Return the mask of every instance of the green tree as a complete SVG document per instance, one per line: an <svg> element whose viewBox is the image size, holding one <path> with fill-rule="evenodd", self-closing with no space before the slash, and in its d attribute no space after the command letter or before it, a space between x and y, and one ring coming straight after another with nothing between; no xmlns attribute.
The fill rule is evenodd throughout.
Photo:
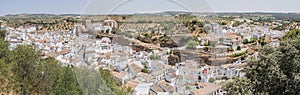
<svg viewBox="0 0 300 95"><path fill-rule="evenodd" d="M216 82L215 81L215 78L211 78L213 77L209 78L209 82L212 83Z"/></svg>
<svg viewBox="0 0 300 95"><path fill-rule="evenodd" d="M231 52L235 50L231 47L229 47L228 49L227 47L227 52Z"/></svg>
<svg viewBox="0 0 300 95"><path fill-rule="evenodd" d="M19 46L12 51L8 50L8 44L2 40L0 40L1 53L0 62L0 79L1 87L0 92L6 92L10 91L24 95L38 94L45 95L51 94L51 95L55 94L72 95L81 95L83 94L71 67L63 67L56 62L54 58L45 59L41 59L36 51L29 47L25 46Z"/></svg>
<svg viewBox="0 0 300 95"><path fill-rule="evenodd" d="M0 90L0 94L9 91L11 86L12 86L11 83L10 79L11 81L10 69L9 64L6 64L4 60L0 59L0 85L1 83Z"/></svg>
<svg viewBox="0 0 300 95"><path fill-rule="evenodd" d="M62 67L60 78L56 80L57 82L54 92L50 92L53 93L59 94L72 95L79 95L83 94L82 90L79 85L74 72L72 68L70 67L64 67L63 69Z"/></svg>
<svg viewBox="0 0 300 95"><path fill-rule="evenodd" d="M286 40L290 39L294 40L295 39L299 39L300 37L300 29L295 29L293 30L292 30L286 33L281 40Z"/></svg>
<svg viewBox="0 0 300 95"><path fill-rule="evenodd" d="M33 86L30 80L34 79L33 76L36 73L34 72L35 66L38 61L38 57L34 50L28 47L24 46L19 46L14 50L12 51L13 55L12 53L11 61L15 64L13 64L13 68L12 70L14 73L14 75L16 78L17 83L15 85L21 89L21 94L30 94L33 88Z"/></svg>
<svg viewBox="0 0 300 95"><path fill-rule="evenodd" d="M237 50L241 50L241 46L237 46Z"/></svg>
<svg viewBox="0 0 300 95"><path fill-rule="evenodd" d="M8 48L8 46L9 46L7 42L6 42L2 39L0 39L0 59L8 60L8 58L10 54L9 55L10 52Z"/></svg>
<svg viewBox="0 0 300 95"><path fill-rule="evenodd" d="M6 30L1 30L0 28L0 39L4 39L5 38Z"/></svg>
<svg viewBox="0 0 300 95"><path fill-rule="evenodd" d="M244 23L240 22L236 21L237 22L234 22L232 26L235 27L239 26L240 25Z"/></svg>
<svg viewBox="0 0 300 95"><path fill-rule="evenodd" d="M187 85L186 88L186 90L190 90L191 88L191 87Z"/></svg>
<svg viewBox="0 0 300 95"><path fill-rule="evenodd" d="M104 81L108 88L110 88L112 92L113 92L118 95L130 95L132 93L132 89L131 92L128 92L128 88L126 91L126 89L122 89L122 88L117 86L117 84L115 80L111 79L111 75L109 70L101 68L100 67L99 72L101 77Z"/></svg>
<svg viewBox="0 0 300 95"><path fill-rule="evenodd" d="M262 48L259 52L259 55L257 59L251 59L248 63L248 64L245 68L246 73L246 77L244 77L248 79L242 79L243 80L248 80L243 82L251 83L248 85L251 85L253 90L252 91L253 94L259 94L282 95L299 95L300 87L300 63L300 39L296 39L300 36L299 30L292 30L287 33L281 41L281 46L278 48L274 48L266 46ZM233 92L237 90L229 90L232 89L236 89L236 87L240 87L243 88L248 87L242 84L247 84L245 83L238 83L241 79L237 79L232 82L236 84L227 86L228 90L226 90L230 93L235 93ZM240 90L239 94L247 93L248 90Z"/></svg>
<svg viewBox="0 0 300 95"><path fill-rule="evenodd" d="M231 79L225 86L221 87L229 93L226 94L231 95L251 95L253 94L252 91L253 88L252 87L251 81L248 79L244 77L243 78L233 77L232 81Z"/></svg>
<svg viewBox="0 0 300 95"><path fill-rule="evenodd" d="M250 61L246 69L247 72L246 77L252 81L253 87L255 90L256 91L252 93L262 93L275 94L282 93L282 94L285 92L283 88L285 88L282 84L278 84L278 82L282 83L285 81L286 77L282 72L278 63L279 62L277 56L278 52L274 49L270 47L265 47L261 50L260 51L259 58Z"/></svg>
<svg viewBox="0 0 300 95"><path fill-rule="evenodd" d="M243 44L248 44L249 43L248 39L244 39L243 42Z"/></svg>
<svg viewBox="0 0 300 95"><path fill-rule="evenodd" d="M147 73L149 72L149 69L145 68L144 69L143 67L142 72Z"/></svg>
<svg viewBox="0 0 300 95"><path fill-rule="evenodd" d="M265 37L261 37L258 39L258 43L262 46L264 46L266 44L265 39Z"/></svg>
<svg viewBox="0 0 300 95"><path fill-rule="evenodd" d="M151 56L150 54L150 59L153 60L160 60L162 58L158 55L152 54Z"/></svg>
<svg viewBox="0 0 300 95"><path fill-rule="evenodd" d="M152 34L147 33L145 34L143 35L147 37L152 37Z"/></svg>
<svg viewBox="0 0 300 95"><path fill-rule="evenodd" d="M198 44L198 42L194 40L189 40L186 44L187 47L190 48L196 48Z"/></svg>

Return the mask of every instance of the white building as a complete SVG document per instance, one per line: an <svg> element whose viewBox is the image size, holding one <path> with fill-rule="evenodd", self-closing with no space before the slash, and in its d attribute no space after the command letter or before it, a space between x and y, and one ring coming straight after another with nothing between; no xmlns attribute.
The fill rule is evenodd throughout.
<svg viewBox="0 0 300 95"><path fill-rule="evenodd" d="M103 53L112 52L113 48L112 50L112 42L110 38L106 37L102 37L100 40L96 40L96 46L95 51L98 53Z"/></svg>

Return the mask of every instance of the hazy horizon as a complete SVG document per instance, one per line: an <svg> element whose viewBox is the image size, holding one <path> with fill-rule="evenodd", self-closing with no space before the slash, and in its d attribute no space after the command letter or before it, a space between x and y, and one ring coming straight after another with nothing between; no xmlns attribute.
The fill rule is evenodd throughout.
<svg viewBox="0 0 300 95"><path fill-rule="evenodd" d="M2 15L0 16L16 15L23 15L21 14L28 15L37 15L41 14L48 15L107 15L105 14L88 14L72 13L44 13L40 12L42 13L24 13L8 14ZM287 14L291 14L295 13L296 14L300 14L300 12L229 12L223 11L225 12L191 12L194 13L201 13L199 14L204 13L202 14L207 13L217 13L215 14L224 13L267 13L265 14L272 13L278 13ZM167 11L163 11L149 12L133 13L127 13L111 14L108 15L127 15L142 14L153 14L157 13L170 12L183 12L181 11L171 11L165 10Z"/></svg>
<svg viewBox="0 0 300 95"><path fill-rule="evenodd" d="M2 16L6 15L25 14L83 14L94 15L117 14L124 14L147 13L171 11L182 11L193 12L208 13L206 12L215 13L252 13L256 12L269 13L300 13L300 6L296 5L300 3L300 1L298 0L275 1L273 0L253 0L249 1L241 0L21 0L23 1L17 0L5 0L1 1L0 8L0 15Z"/></svg>

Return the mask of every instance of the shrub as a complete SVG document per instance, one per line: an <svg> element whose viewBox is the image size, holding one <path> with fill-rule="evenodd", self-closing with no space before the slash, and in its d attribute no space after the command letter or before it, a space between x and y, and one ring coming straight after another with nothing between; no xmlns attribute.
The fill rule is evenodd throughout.
<svg viewBox="0 0 300 95"><path fill-rule="evenodd" d="M149 69L145 68L143 68L142 71L144 73L148 73L149 71Z"/></svg>
<svg viewBox="0 0 300 95"><path fill-rule="evenodd" d="M186 88L186 90L190 90L191 89L190 86L187 85Z"/></svg>
<svg viewBox="0 0 300 95"><path fill-rule="evenodd" d="M143 36L149 37L153 36L152 35L148 33L147 33Z"/></svg>
<svg viewBox="0 0 300 95"><path fill-rule="evenodd" d="M193 40L189 40L186 44L188 48L196 48L198 44L199 43Z"/></svg>
<svg viewBox="0 0 300 95"><path fill-rule="evenodd" d="M209 46L211 44L208 42L203 44L205 45L203 46Z"/></svg>
<svg viewBox="0 0 300 95"><path fill-rule="evenodd" d="M248 44L249 43L248 39L244 39L243 42L243 44Z"/></svg>
<svg viewBox="0 0 300 95"><path fill-rule="evenodd" d="M151 56L150 54L150 59L153 60L159 60L161 58L159 57L161 56L152 54Z"/></svg>
<svg viewBox="0 0 300 95"><path fill-rule="evenodd" d="M215 78L211 78L213 77L209 78L209 82L212 83L216 82L215 81Z"/></svg>
<svg viewBox="0 0 300 95"><path fill-rule="evenodd" d="M234 57L245 56L247 53L247 51L243 51L245 52L237 53L229 55L230 57Z"/></svg>
<svg viewBox="0 0 300 95"><path fill-rule="evenodd" d="M241 50L241 46L237 46L237 50Z"/></svg>
<svg viewBox="0 0 300 95"><path fill-rule="evenodd" d="M232 47L226 49L228 50L226 51L230 52L234 51Z"/></svg>

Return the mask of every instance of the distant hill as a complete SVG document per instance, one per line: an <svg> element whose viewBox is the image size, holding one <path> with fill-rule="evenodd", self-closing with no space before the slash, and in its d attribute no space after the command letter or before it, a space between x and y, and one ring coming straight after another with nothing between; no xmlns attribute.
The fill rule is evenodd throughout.
<svg viewBox="0 0 300 95"><path fill-rule="evenodd" d="M273 12L275 13L269 12L196 12L180 11L165 11L161 12L148 12L142 13L126 14L129 15L168 15L185 14L209 14L226 15L267 15L288 16L286 15L293 16L299 16L300 14L300 13L279 13ZM29 14L23 13L25 14L9 14L4 16L79 16L83 14L47 14L49 13L42 14L44 13L38 14ZM119 14L111 14L113 15L117 15ZM119 15L124 15L125 14L121 14ZM86 14L85 14L83 15L88 15ZM99 15L101 15L100 13Z"/></svg>

